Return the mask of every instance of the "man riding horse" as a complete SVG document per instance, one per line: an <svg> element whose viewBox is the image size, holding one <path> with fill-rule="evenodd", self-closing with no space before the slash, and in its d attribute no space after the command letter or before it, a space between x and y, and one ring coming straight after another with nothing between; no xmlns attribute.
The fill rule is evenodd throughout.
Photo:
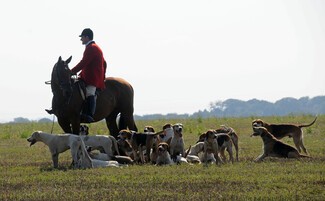
<svg viewBox="0 0 325 201"><path fill-rule="evenodd" d="M82 111L81 117L81 121L88 123L94 122L93 118L96 108L96 89L102 90L105 88L104 79L105 81L106 66L106 62L103 56L103 52L99 47L93 40L93 32L90 28L85 28L79 36L81 38L82 44L86 46L82 59L74 68L70 69L73 74L77 74L80 70L79 79L82 80L86 85L86 101ZM47 112L53 113L53 108Z"/></svg>

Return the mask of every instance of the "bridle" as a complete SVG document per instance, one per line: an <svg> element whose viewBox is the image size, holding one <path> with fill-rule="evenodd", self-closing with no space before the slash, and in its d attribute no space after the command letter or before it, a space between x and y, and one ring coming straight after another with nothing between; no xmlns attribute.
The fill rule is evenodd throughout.
<svg viewBox="0 0 325 201"><path fill-rule="evenodd" d="M53 68L51 83L53 93L56 95L57 91L53 89L57 86L54 85L57 85L62 92L63 97L66 99L66 103L69 103L72 93L72 84L73 82L71 76L72 74L69 68L67 63L65 61L61 60L62 61L57 62Z"/></svg>

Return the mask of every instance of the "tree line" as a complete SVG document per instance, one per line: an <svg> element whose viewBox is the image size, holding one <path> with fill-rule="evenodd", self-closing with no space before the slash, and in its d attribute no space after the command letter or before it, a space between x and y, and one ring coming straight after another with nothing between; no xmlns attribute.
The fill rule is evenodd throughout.
<svg viewBox="0 0 325 201"><path fill-rule="evenodd" d="M134 115L136 120L164 119L175 119L198 118L223 117L236 117L259 116L275 116L298 115L305 114L316 115L325 114L325 96L317 96L312 98L307 97L303 97L298 99L288 97L280 99L274 103L262 100L254 99L249 100L245 101L234 99L228 99L224 101L219 101L211 102L208 109L200 110L192 114L180 114L176 113L162 114L150 114L141 116L139 115ZM43 118L36 121L21 117L16 117L11 123L18 123L38 122L40 123L51 122L54 120L47 118Z"/></svg>

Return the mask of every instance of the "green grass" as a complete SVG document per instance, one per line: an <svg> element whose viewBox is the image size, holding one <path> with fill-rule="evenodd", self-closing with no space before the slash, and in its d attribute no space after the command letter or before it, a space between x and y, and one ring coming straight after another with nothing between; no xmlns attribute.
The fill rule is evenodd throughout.
<svg viewBox="0 0 325 201"><path fill-rule="evenodd" d="M239 135L239 157L240 161L233 164L213 165L206 167L202 165L185 165L156 167L151 165L136 165L123 168L105 168L81 170L70 169L71 157L68 151L60 155L59 162L59 170L53 169L50 153L44 144L38 143L30 147L26 139L34 130L40 130L51 133L52 123L0 124L0 200L325 200L325 116L319 116L317 121L313 126L304 129L304 142L310 154L313 158L300 160L272 158L267 158L264 162L258 163L251 162L261 153L262 141L259 137L249 137L252 132L251 121L256 117L242 118L181 119L168 120L136 121L138 128L142 130L147 125L152 125L158 132L165 123L174 123L181 122L184 126L184 135L186 147L195 143L199 134L211 128L216 128L222 124L233 127ZM287 116L285 117L263 117L265 121L276 123L309 123L313 120L313 116ZM104 121L90 125L90 132L96 134L108 134ZM56 134L62 132L58 125L54 124L53 130ZM283 138L284 142L293 145L292 138Z"/></svg>

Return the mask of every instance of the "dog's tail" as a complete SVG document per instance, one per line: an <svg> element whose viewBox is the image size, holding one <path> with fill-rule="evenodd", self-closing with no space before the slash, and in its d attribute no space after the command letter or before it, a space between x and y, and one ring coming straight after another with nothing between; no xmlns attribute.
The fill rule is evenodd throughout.
<svg viewBox="0 0 325 201"><path fill-rule="evenodd" d="M227 134L230 136L231 141L235 148L236 152L236 159L238 162L238 136L235 132L234 129L229 127L230 130L229 131ZM253 135L252 133L251 138Z"/></svg>
<svg viewBox="0 0 325 201"><path fill-rule="evenodd" d="M188 155L191 149L191 145L190 145L186 153L185 153L184 157L185 159Z"/></svg>
<svg viewBox="0 0 325 201"><path fill-rule="evenodd" d="M116 138L113 136L109 136L109 137L111 140L113 144L112 144L114 148L114 150L118 153L116 154L121 155L119 151L119 150Z"/></svg>
<svg viewBox="0 0 325 201"><path fill-rule="evenodd" d="M304 124L298 125L299 128L306 127L308 127L312 125L316 122L317 119L317 115L314 120L312 120L314 121L309 124Z"/></svg>

